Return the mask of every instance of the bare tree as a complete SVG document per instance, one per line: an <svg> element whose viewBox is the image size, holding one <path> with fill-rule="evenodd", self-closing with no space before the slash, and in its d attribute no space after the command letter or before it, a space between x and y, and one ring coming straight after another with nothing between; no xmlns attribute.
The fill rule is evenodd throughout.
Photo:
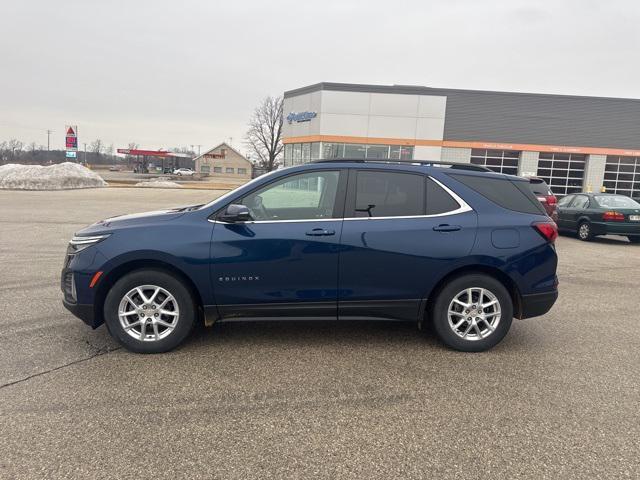
<svg viewBox="0 0 640 480"><path fill-rule="evenodd" d="M104 147L102 141L99 139L97 139L90 143L89 148L90 151L98 156L103 152Z"/></svg>
<svg viewBox="0 0 640 480"><path fill-rule="evenodd" d="M273 170L277 165L277 160L283 149L282 139L283 113L283 97L269 97L265 98L261 104L256 108L249 122L249 129L246 134L245 143L247 147L255 158L254 162L257 166L269 171Z"/></svg>
<svg viewBox="0 0 640 480"><path fill-rule="evenodd" d="M102 163L102 154L104 149L104 145L101 139L97 139L89 144L89 150L93 155L93 163Z"/></svg>
<svg viewBox="0 0 640 480"><path fill-rule="evenodd" d="M126 159L128 168L132 167L131 166L132 161L135 160L135 155L128 155L130 154L126 155ZM139 144L138 144L134 142L130 142L127 147L128 150L136 150L139 148Z"/></svg>
<svg viewBox="0 0 640 480"><path fill-rule="evenodd" d="M10 157L12 161L18 156L19 156L24 144L23 142L16 139L10 139L7 146L9 151Z"/></svg>
<svg viewBox="0 0 640 480"><path fill-rule="evenodd" d="M114 154L114 148L113 144L108 145L110 146L105 146L103 150L103 153L107 156L109 161L112 162L114 159L113 152ZM117 158L115 158L115 159L117 163Z"/></svg>

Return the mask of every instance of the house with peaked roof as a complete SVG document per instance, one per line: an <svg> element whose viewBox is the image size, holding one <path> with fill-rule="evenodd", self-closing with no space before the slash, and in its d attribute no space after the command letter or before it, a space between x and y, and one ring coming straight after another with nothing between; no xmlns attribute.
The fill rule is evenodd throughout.
<svg viewBox="0 0 640 480"><path fill-rule="evenodd" d="M224 142L194 158L196 172L204 176L213 176L228 177L248 180L252 178L252 170L253 166L247 158L231 146Z"/></svg>

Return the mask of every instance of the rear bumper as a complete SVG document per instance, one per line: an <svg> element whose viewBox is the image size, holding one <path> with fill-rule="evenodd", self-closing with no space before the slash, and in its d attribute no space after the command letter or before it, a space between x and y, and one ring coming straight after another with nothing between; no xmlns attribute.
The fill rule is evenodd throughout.
<svg viewBox="0 0 640 480"><path fill-rule="evenodd" d="M549 311L556 301L558 297L558 290L536 294L522 295L521 298L521 310L519 318L522 319L530 318L543 315Z"/></svg>
<svg viewBox="0 0 640 480"><path fill-rule="evenodd" d="M80 319L85 323L95 329L100 325L95 325L95 320L94 309L93 305L89 304L85 305L72 303L65 300L63 300L63 306L75 316Z"/></svg>

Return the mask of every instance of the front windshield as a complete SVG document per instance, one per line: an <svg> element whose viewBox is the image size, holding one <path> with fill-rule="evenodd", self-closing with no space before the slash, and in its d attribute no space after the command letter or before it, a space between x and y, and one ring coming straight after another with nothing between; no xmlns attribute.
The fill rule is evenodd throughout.
<svg viewBox="0 0 640 480"><path fill-rule="evenodd" d="M600 206L608 208L640 208L640 204L631 198L625 196L619 195L610 195L604 196L595 196L596 201Z"/></svg>

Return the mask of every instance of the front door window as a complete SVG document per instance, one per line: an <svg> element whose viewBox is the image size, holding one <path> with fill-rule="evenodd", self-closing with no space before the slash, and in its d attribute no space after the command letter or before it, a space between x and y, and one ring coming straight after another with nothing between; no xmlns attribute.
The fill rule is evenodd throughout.
<svg viewBox="0 0 640 480"><path fill-rule="evenodd" d="M326 219L333 217L339 178L339 171L317 171L290 176L275 182L243 198L241 203L249 208L254 221L304 220Z"/></svg>

